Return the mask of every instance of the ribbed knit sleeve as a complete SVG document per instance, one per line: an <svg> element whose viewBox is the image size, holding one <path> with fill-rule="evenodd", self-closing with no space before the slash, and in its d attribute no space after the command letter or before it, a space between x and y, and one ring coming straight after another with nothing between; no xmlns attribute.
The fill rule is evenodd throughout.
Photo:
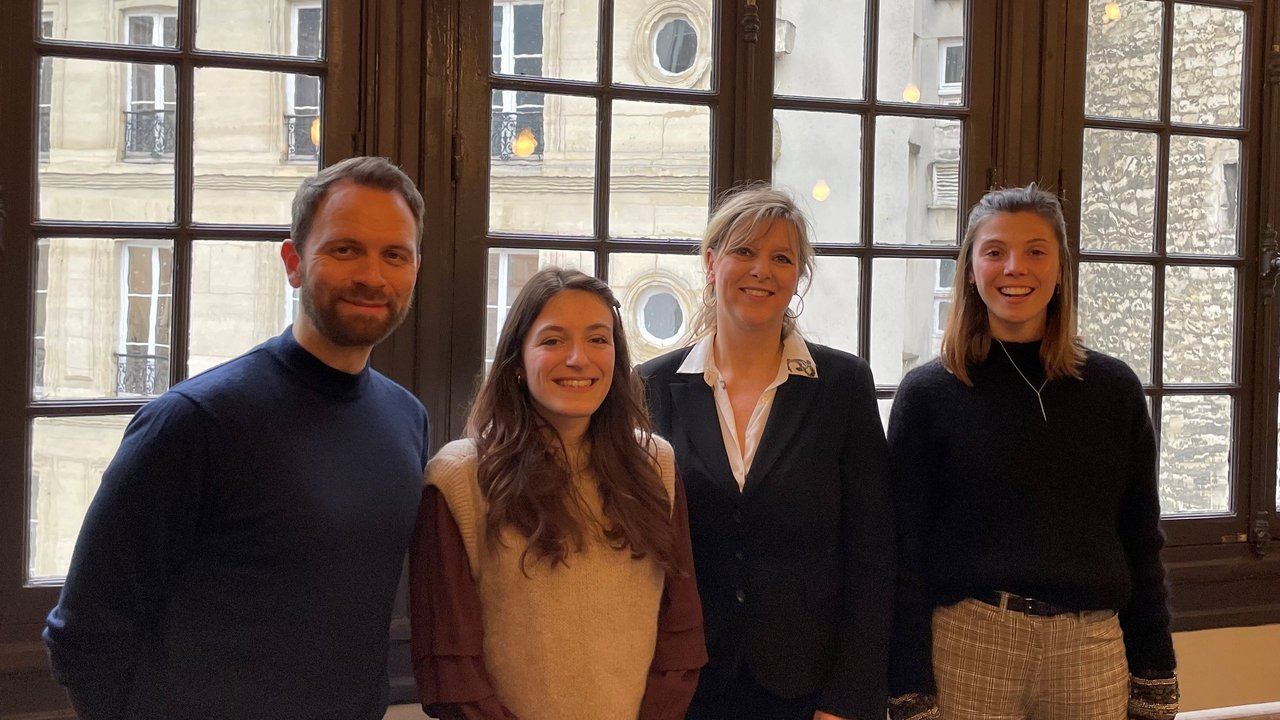
<svg viewBox="0 0 1280 720"><path fill-rule="evenodd" d="M163 619L161 611L170 577L192 548L202 500L207 496L208 422L200 409L185 397L170 392L144 406L129 423L116 456L105 471L101 485L85 517L59 603L50 613L44 635L54 676L65 685L79 717L94 720L125 717L135 673L149 645L157 642Z"/></svg>
<svg viewBox="0 0 1280 720"><path fill-rule="evenodd" d="M1118 531L1128 558L1133 590L1128 604L1119 610L1119 619L1124 632L1126 653L1131 673L1140 677L1157 677L1171 673L1176 665L1170 630L1170 616L1164 568L1160 556L1165 541L1160 526L1160 509L1158 495L1158 457L1154 431L1140 382L1130 369L1118 363L1120 389L1127 401L1126 406L1131 417L1128 482L1119 516Z"/></svg>
<svg viewBox="0 0 1280 720"><path fill-rule="evenodd" d="M906 375L895 396L888 431L888 439L894 483L894 505L898 545L898 582L889 668L889 695L894 696L910 693L933 694L936 689L931 663L932 645L931 621L934 603L923 577L922 563L929 523L934 466L933 451L928 440L932 423L926 373L936 374L937 367L930 367Z"/></svg>

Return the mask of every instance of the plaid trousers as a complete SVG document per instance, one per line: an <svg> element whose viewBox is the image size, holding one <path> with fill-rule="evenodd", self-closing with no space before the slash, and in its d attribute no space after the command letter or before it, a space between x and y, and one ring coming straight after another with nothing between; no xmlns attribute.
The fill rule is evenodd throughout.
<svg viewBox="0 0 1280 720"><path fill-rule="evenodd" d="M933 617L933 666L938 689L939 708L942 720L1124 720L1127 711L1129 677L1122 632L1114 611L1070 613L1046 617L998 608L975 599L967 599L951 606L936 608Z"/></svg>

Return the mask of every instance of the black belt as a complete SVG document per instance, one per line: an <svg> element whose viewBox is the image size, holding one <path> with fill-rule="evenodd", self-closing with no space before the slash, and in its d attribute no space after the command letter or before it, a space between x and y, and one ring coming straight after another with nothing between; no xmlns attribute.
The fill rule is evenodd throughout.
<svg viewBox="0 0 1280 720"><path fill-rule="evenodd" d="M996 607L1003 607L1008 610L1036 616L1052 616L1078 612L1043 600L992 591L987 593L979 593L972 596L977 600ZM1004 599L1002 604L1002 595Z"/></svg>

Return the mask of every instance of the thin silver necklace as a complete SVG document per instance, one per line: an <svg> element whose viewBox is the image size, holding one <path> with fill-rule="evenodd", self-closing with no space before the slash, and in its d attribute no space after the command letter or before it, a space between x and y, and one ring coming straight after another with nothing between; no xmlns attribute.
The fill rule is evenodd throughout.
<svg viewBox="0 0 1280 720"><path fill-rule="evenodd" d="M1037 398L1043 419L1047 424L1047 415L1045 410L1041 393L1048 381L1047 376L1038 390L1031 382L1021 370L1016 363L1007 349L998 338L993 338L1000 346L1018 374L1033 391Z"/></svg>

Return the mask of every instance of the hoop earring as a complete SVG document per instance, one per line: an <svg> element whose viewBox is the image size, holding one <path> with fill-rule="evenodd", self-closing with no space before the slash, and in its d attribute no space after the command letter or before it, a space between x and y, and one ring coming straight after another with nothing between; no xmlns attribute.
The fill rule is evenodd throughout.
<svg viewBox="0 0 1280 720"><path fill-rule="evenodd" d="M701 300L704 306L710 308L715 305L715 296L714 283L708 282L703 288Z"/></svg>
<svg viewBox="0 0 1280 720"><path fill-rule="evenodd" d="M805 296L798 293L794 296L799 298L799 308L793 311L789 304L788 308L784 312L785 316L794 320L799 318L805 310Z"/></svg>

